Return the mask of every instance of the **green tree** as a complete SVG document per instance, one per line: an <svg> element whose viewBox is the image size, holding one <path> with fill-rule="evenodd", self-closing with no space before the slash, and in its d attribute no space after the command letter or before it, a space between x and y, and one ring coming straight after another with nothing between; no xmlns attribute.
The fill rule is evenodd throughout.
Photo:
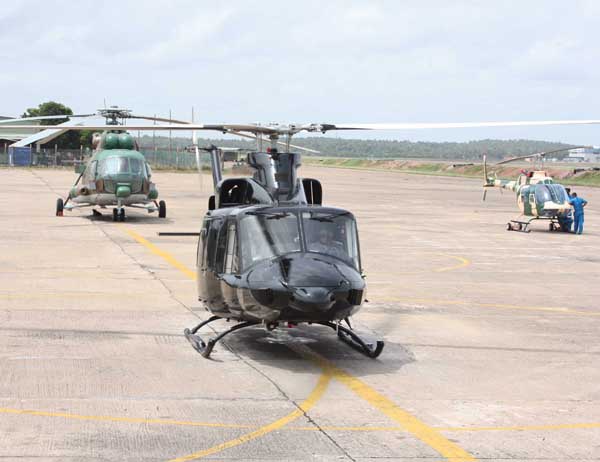
<svg viewBox="0 0 600 462"><path fill-rule="evenodd" d="M37 108L29 108L23 113L22 117L33 117L59 115L73 115L73 111L68 107L60 103L53 101L49 101L44 103L39 104ZM50 141L49 143L53 145L57 144L60 149L79 149L81 144L81 135L75 131L69 131ZM54 125L62 123L68 120L68 118L59 118L55 119L45 119L40 122L41 125ZM91 134L87 136L91 139Z"/></svg>

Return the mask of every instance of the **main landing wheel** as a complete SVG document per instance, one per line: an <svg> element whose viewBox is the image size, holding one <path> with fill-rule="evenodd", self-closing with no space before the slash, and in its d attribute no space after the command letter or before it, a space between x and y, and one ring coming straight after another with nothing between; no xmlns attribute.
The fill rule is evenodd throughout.
<svg viewBox="0 0 600 462"><path fill-rule="evenodd" d="M125 209L123 208L119 209L118 218L120 222L124 222L125 220Z"/></svg>
<svg viewBox="0 0 600 462"><path fill-rule="evenodd" d="M117 208L113 208L113 221L118 221L118 210Z"/></svg>
<svg viewBox="0 0 600 462"><path fill-rule="evenodd" d="M161 200L160 202L159 200L159 215L158 213L159 218L166 218L166 205L165 201Z"/></svg>
<svg viewBox="0 0 600 462"><path fill-rule="evenodd" d="M58 198L56 204L56 216L63 216L64 207L64 203L62 199L63 198Z"/></svg>

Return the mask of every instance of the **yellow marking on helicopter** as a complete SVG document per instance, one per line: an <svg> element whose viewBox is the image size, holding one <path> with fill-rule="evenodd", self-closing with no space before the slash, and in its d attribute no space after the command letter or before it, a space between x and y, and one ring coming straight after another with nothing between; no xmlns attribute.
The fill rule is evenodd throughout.
<svg viewBox="0 0 600 462"><path fill-rule="evenodd" d="M366 384L350 374L338 368L332 363L305 346L292 345L288 346L297 353L317 364L323 371L320 381L326 387L332 377L345 385L352 391L391 419L398 423L411 434L435 450L446 459L455 462L469 462L477 460L466 451L440 434L437 430L427 425ZM301 416L309 409L314 406L325 390L319 392L319 383L306 401L301 404L299 409L284 417L255 431L205 450L179 458L173 459L168 462L182 462L201 458L244 443L281 428L291 421ZM195 273L190 270L168 253L159 248L134 232L124 228L135 239L154 253L162 257L176 268L195 279ZM307 410L306 405L311 405Z"/></svg>
<svg viewBox="0 0 600 462"><path fill-rule="evenodd" d="M563 307L530 306L524 305L519 305L496 303L484 303L465 300L449 300L418 298L411 298L386 297L377 301L384 303L389 302L414 303L420 303L440 305L460 305L504 309L531 311L537 311L552 312L579 315L596 316L600 316L600 312L593 312L582 310Z"/></svg>
<svg viewBox="0 0 600 462"><path fill-rule="evenodd" d="M299 404L297 409L285 416L277 420L254 431L204 450L178 458L172 459L168 462L182 462L202 458L245 443L252 440L263 436L269 433L280 429L292 421L303 416L316 404L326 391L332 377L329 372L324 372L319 378L317 384L306 400Z"/></svg>

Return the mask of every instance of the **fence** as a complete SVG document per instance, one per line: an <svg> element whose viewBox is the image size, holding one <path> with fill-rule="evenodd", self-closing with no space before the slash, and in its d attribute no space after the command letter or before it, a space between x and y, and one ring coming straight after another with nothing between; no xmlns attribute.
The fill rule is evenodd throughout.
<svg viewBox="0 0 600 462"><path fill-rule="evenodd" d="M195 154L181 149L177 149L172 151L166 150L143 149L143 147L140 151L146 158L153 169L193 170L197 169ZM86 161L92 154L90 150L65 150L43 149L38 152L32 151L31 165L41 167L72 167L76 164ZM8 151L1 150L0 153L0 165L9 165L10 160ZM207 168L210 164L207 156L202 152L201 159L201 168Z"/></svg>

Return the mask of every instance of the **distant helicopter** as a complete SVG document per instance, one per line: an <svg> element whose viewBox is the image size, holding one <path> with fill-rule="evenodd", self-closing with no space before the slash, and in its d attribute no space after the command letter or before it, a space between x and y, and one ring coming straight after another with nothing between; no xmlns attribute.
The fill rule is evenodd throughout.
<svg viewBox="0 0 600 462"><path fill-rule="evenodd" d="M522 171L516 180L500 180L493 176L488 175L486 159L484 155L484 185L483 200L485 201L488 187L497 187L515 192L517 203L523 217L507 222L507 230L511 231L530 232L529 225L536 220L549 220L549 231L561 230L565 232L569 231L567 227L568 217L571 212L571 207L568 194L564 186L555 182L553 178L544 170ZM495 164L497 166L520 160L529 159L543 162L546 155L585 146L575 146L570 148L565 148L512 158Z"/></svg>
<svg viewBox="0 0 600 462"><path fill-rule="evenodd" d="M378 357L384 349L383 340L367 341L357 334L350 322L350 317L358 312L365 301L366 285L362 268L356 220L350 211L322 205L323 192L321 184L317 179L298 178L297 170L301 163L300 154L290 152L292 136L302 131L325 133L332 130L393 130L443 128L599 124L600 120L578 121L496 122L477 123L321 124L260 125L256 124L201 124L179 123L164 125L128 125L131 130L177 130L192 131L195 139L195 130L211 130L257 139L257 150L248 154L247 160L254 173L252 177L222 179L219 149L213 146L206 149L210 154L214 189L199 233L159 233L163 235L195 235L199 237L196 257L198 298L213 315L191 329L184 329L185 337L201 355L208 358L217 342L232 332L251 326L262 325L269 330L284 326L292 327L302 323L323 325L334 329L340 339L372 359ZM239 321L234 326L206 341L197 333L202 327L222 319ZM87 129L106 130L107 126L88 126ZM194 141L197 160L200 156L200 149ZM12 126L36 130L37 126ZM270 143L270 148L263 150L264 142ZM281 153L278 146L282 144L284 148ZM69 127L78 131L84 128Z"/></svg>
<svg viewBox="0 0 600 462"><path fill-rule="evenodd" d="M127 118L145 119L163 121L168 119L132 115L130 110L113 107L98 110L98 114L83 115L45 116L20 119L24 121L42 119L77 118L99 116L105 117L107 126L103 133L94 133L92 143L95 152L85 165L77 165L78 177L68 193L66 200L59 198L56 203L56 216L63 216L64 210L70 211L76 208L98 206L103 209L113 205L113 221L125 221L125 206L144 209L149 213L158 212L160 218L166 218L166 203L162 200L158 201L158 190L152 180L152 171L144 156L138 150L137 144L132 136L122 128L122 121ZM102 215L97 210L93 209L94 215ZM82 129L89 129L84 122Z"/></svg>

